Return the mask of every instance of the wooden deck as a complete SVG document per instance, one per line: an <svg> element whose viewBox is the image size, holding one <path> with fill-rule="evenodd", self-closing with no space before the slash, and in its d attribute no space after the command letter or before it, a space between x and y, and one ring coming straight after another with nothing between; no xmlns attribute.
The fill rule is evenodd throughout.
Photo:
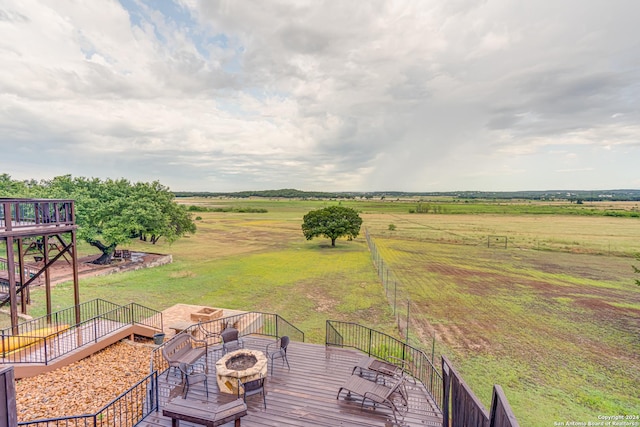
<svg viewBox="0 0 640 427"><path fill-rule="evenodd" d="M263 408L261 395L250 396L247 400L248 412L242 419L242 425L250 427L303 426L373 426L388 427L396 425L409 426L442 426L442 415L436 408L432 400L422 385L409 385L409 408L395 425L392 410L381 406L373 407L369 400L361 410L360 401L354 394L352 399L346 399L345 391L336 399L338 389L350 375L355 364L365 355L357 351L326 347L321 345L292 342L288 350L288 357L291 367L290 371L277 359L272 376L270 365L266 388L267 410ZM166 372L159 377L160 410L151 414L140 423L140 427L171 426L171 419L162 416L162 407L172 398L181 398L183 391L179 375L172 372L168 377ZM215 361L223 355L219 349L209 353L209 400L222 404L234 400L235 396L220 393L215 378ZM244 337L245 347L264 351L267 344L274 340L255 336ZM191 386L188 398L207 400L202 382ZM180 422L183 427L195 425L187 422Z"/></svg>

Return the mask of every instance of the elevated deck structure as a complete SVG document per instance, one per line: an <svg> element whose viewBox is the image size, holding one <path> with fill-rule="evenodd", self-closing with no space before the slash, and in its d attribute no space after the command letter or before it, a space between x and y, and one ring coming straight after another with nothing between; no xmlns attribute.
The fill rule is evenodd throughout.
<svg viewBox="0 0 640 427"><path fill-rule="evenodd" d="M10 304L12 330L17 333L18 319L18 296L22 312L26 313L29 300L29 285L45 276L47 314L51 314L51 286L49 272L51 265L62 258L71 263L73 270L74 292L74 302L77 307L79 302L78 269L76 247L76 238L75 209L73 200L43 199L16 199L0 198L0 245L4 244L5 254L4 261L5 273L2 280L8 288L7 295L0 300L0 306ZM34 245L42 254L41 264L36 267L27 265L25 255ZM53 252L50 251L52 240L57 250ZM80 313L77 313L77 322L80 322Z"/></svg>

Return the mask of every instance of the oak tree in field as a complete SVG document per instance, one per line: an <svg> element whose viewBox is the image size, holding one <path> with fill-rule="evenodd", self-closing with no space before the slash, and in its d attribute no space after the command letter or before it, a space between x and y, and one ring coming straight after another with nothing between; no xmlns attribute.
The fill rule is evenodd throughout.
<svg viewBox="0 0 640 427"><path fill-rule="evenodd" d="M175 196L169 189L158 182L133 184L125 179L114 180L108 179L103 181L97 178L72 177L68 175L60 176L34 184L30 182L12 182L7 174L0 176L0 195L7 197L24 197L70 199L75 200L75 214L78 227L78 237L100 250L103 254L93 263L100 264L109 264L117 246L136 238L155 243L162 237L171 242L186 234L195 232L195 225L185 207L175 203Z"/></svg>
<svg viewBox="0 0 640 427"><path fill-rule="evenodd" d="M307 240L311 240L315 237L322 236L331 239L332 246L335 246L335 242L337 238L345 236L351 238L355 238L359 233L362 222L362 220L354 209L338 206L328 207L308 212L303 218L302 230L304 235Z"/></svg>

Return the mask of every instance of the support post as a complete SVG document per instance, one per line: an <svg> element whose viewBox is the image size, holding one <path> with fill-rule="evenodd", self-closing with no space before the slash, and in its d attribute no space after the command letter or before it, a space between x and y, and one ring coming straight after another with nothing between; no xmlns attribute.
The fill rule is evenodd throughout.
<svg viewBox="0 0 640 427"><path fill-rule="evenodd" d="M75 230L71 231L72 245L72 267L73 271L74 293L74 302L75 308L76 324L80 324L81 320L80 308L79 287L78 271L77 254L77 245L76 234ZM75 217L73 220L75 221Z"/></svg>
<svg viewBox="0 0 640 427"><path fill-rule="evenodd" d="M27 287L24 285L28 279L27 279L25 271L25 267L23 251L23 239L18 237L18 261L20 273L20 282L22 289L20 295L21 307L21 311L23 314L27 314Z"/></svg>
<svg viewBox="0 0 640 427"><path fill-rule="evenodd" d="M6 237L7 264L9 283L10 312L12 331L14 335L18 335L18 321L17 298L16 289L15 270L14 253L13 249L14 241L13 236Z"/></svg>
<svg viewBox="0 0 640 427"><path fill-rule="evenodd" d="M49 253L48 236L45 235L42 237L44 242L43 247L44 262L46 267L44 272L45 278L46 302L47 323L50 324L51 322L52 305L51 296L51 286L50 275L48 266L49 260Z"/></svg>

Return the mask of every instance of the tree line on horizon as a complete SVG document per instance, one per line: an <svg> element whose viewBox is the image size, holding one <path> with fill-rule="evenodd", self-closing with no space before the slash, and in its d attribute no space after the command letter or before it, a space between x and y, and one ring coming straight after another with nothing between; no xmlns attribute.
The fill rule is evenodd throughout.
<svg viewBox="0 0 640 427"><path fill-rule="evenodd" d="M356 192L329 192L307 191L292 189L278 189L276 190L266 190L231 192L174 191L174 195L179 198L190 197L197 197L212 198L216 197L239 198L259 197L268 198L313 199L382 199L426 197L450 197L463 200L472 200L476 199L489 200L526 200L584 202L601 201L640 201L640 189L588 190L556 190L534 191L513 191L495 192L473 191L437 192L413 192L391 191Z"/></svg>

